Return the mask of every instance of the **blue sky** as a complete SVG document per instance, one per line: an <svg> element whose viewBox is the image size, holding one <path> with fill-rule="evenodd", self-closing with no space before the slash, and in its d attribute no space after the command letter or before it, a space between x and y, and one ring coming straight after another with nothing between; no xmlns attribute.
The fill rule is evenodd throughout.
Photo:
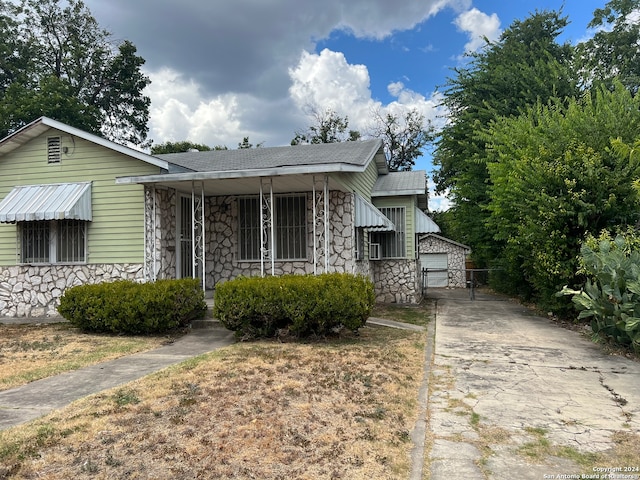
<svg viewBox="0 0 640 480"><path fill-rule="evenodd" d="M523 19L536 10L562 10L571 22L561 39L575 44L589 35L586 28L595 9L604 7L606 1L584 0L394 0L324 0L223 1L177 0L84 0L100 24L113 33L114 39L131 39L146 62L145 70L153 82L147 92L151 99L150 137L157 143L186 139L210 145L225 145L233 149L247 135L252 143L276 146L288 144L296 132L311 124L310 111L330 108L349 119L351 128L364 132L371 129L372 112L400 114L408 109L417 109L438 126L445 120L446 112L441 106L441 89L453 68L463 64L465 52L476 50L482 43L481 36L494 40L516 19ZM430 209L447 208L447 198L431 197ZM432 170L429 154L417 163L417 169Z"/></svg>

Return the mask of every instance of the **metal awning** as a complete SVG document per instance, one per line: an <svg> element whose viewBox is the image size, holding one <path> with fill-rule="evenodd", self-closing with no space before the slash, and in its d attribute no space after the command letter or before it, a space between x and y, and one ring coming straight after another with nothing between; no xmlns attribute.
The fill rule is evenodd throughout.
<svg viewBox="0 0 640 480"><path fill-rule="evenodd" d="M381 212L376 207L361 196L355 192L355 227L358 228L374 229L377 231L395 231L395 225Z"/></svg>
<svg viewBox="0 0 640 480"><path fill-rule="evenodd" d="M91 200L91 182L82 182L80 183L71 183L17 186L0 203L0 223L12 223L24 221L55 220L66 220L64 219L92 221Z"/></svg>
<svg viewBox="0 0 640 480"><path fill-rule="evenodd" d="M416 227L415 234L434 233L438 233L441 231L438 225L426 214L421 210L419 208L415 208L415 223Z"/></svg>

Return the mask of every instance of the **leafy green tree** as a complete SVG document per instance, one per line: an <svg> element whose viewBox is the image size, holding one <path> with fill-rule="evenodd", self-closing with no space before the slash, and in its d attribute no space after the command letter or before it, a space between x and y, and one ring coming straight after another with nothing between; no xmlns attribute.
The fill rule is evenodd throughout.
<svg viewBox="0 0 640 480"><path fill-rule="evenodd" d="M494 257L492 236L485 225L488 214L487 207L490 201L488 190L490 180L486 165L487 157L487 137L479 134L495 119L501 117L518 116L523 109L540 101L545 104L551 98L570 98L577 95L575 76L571 68L572 46L557 43L557 38L567 24L567 19L555 11L542 11L531 15L523 21L517 20L504 32L496 43L488 43L482 51L471 54L468 65L454 70L455 76L447 81L444 104L450 112L450 120L441 132L434 153L434 163L438 168L433 177L439 193L448 192L453 200L451 230L454 238L471 246L475 263L482 267L490 265Z"/></svg>
<svg viewBox="0 0 640 480"><path fill-rule="evenodd" d="M633 182L640 178L640 157L632 147L640 134L640 96L634 96L618 82L613 92L601 87L593 96L588 94L581 100L570 100L567 107L559 100L545 105L540 102L518 117L502 117L494 121L483 137L489 148L488 168L490 181L487 227L491 233L496 257L501 259L502 273L502 289L528 297L546 308L563 308L554 294L566 284L575 285L576 261L581 241L588 233L597 234L603 229L636 224L640 217L639 194Z"/></svg>
<svg viewBox="0 0 640 480"><path fill-rule="evenodd" d="M578 62L581 68L582 80L585 85L589 85L602 83L611 89L613 80L620 80L631 92L637 93L640 83L640 0L610 0L603 9L596 9L589 27L597 29L593 37L577 46Z"/></svg>
<svg viewBox="0 0 640 480"><path fill-rule="evenodd" d="M200 144L188 140L184 141L180 141L174 142L168 141L161 144L151 145L151 154L154 155L176 153L182 153L192 151L201 151L199 152L214 150L227 150L227 147L219 146L212 148L204 144Z"/></svg>
<svg viewBox="0 0 640 480"><path fill-rule="evenodd" d="M331 143L335 143L345 141L357 141L361 136L359 132L348 129L348 117L341 117L335 112L329 108L321 112L312 109L312 115L315 121L304 131L296 132L294 137L291 141L291 145Z"/></svg>
<svg viewBox="0 0 640 480"><path fill-rule="evenodd" d="M243 141L239 143L238 144L238 149L247 149L254 148L254 145L249 141L249 137L247 136L248 137L243 137ZM262 142L255 145L255 148L260 148L263 146L263 142Z"/></svg>
<svg viewBox="0 0 640 480"><path fill-rule="evenodd" d="M36 119L43 115L52 116L56 119L69 125L78 126L89 132L98 133L100 129L100 114L97 107L84 104L75 96L72 87L67 83L54 76L49 76L41 79L36 87L32 89L19 82L11 83L5 91L4 96L0 102L0 121L4 128L2 135L18 129L24 125L28 119Z"/></svg>
<svg viewBox="0 0 640 480"><path fill-rule="evenodd" d="M414 109L408 111L401 117L391 113L384 115L378 111L374 115L375 126L372 135L383 140L389 171L407 171L412 169L416 160L424 154L422 150L434 137L434 130L431 124L425 121L424 116Z"/></svg>
<svg viewBox="0 0 640 480"><path fill-rule="evenodd" d="M109 32L100 28L90 11L81 0L66 0L64 7L59 0L23 0L18 4L11 2L0 2L0 137L44 114L72 125L117 141L139 145L143 144L147 137L150 99L142 93L151 81L140 71L145 60L136 54L136 47L128 40L115 45ZM26 98L26 92L33 92L33 99ZM47 99L52 94L57 101Z"/></svg>

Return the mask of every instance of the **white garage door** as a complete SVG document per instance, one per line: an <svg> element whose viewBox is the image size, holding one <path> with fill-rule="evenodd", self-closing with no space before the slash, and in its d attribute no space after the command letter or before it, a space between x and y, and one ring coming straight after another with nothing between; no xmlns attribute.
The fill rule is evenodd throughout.
<svg viewBox="0 0 640 480"><path fill-rule="evenodd" d="M427 275L427 287L448 287L448 255L445 253L439 253L437 254L421 254L420 257L422 269L435 270L439 271L429 271Z"/></svg>

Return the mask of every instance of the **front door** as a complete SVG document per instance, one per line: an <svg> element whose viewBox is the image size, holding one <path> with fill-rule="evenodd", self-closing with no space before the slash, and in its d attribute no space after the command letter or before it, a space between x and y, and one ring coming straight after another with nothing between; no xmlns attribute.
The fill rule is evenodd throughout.
<svg viewBox="0 0 640 480"><path fill-rule="evenodd" d="M184 278L199 277L199 262L196 268L196 275L193 274L193 213L192 200L190 196L180 196L179 207L178 235L179 239L178 278Z"/></svg>

